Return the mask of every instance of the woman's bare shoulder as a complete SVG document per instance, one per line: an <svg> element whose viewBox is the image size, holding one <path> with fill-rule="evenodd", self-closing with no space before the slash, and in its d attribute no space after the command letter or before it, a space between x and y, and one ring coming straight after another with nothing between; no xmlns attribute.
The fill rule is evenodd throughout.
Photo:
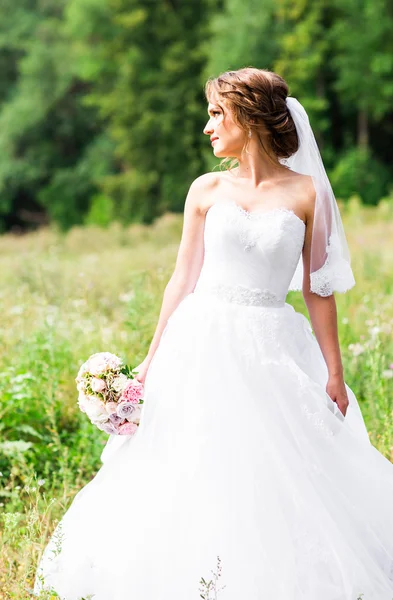
<svg viewBox="0 0 393 600"><path fill-rule="evenodd" d="M204 215L211 204L211 200L213 193L217 188L221 179L220 173L214 172L208 172L199 176L191 183L188 201L191 201L194 205L195 209L198 209Z"/></svg>
<svg viewBox="0 0 393 600"><path fill-rule="evenodd" d="M191 187L198 190L206 191L212 189L217 186L220 178L220 174L216 172L208 172L199 176L192 182Z"/></svg>
<svg viewBox="0 0 393 600"><path fill-rule="evenodd" d="M312 176L296 173L288 179L293 191L296 202L306 217L313 213L316 195L316 192Z"/></svg>

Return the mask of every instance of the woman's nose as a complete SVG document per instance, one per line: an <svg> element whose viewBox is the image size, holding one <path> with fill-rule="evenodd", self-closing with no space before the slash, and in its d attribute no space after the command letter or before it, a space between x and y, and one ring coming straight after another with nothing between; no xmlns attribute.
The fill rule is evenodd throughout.
<svg viewBox="0 0 393 600"><path fill-rule="evenodd" d="M211 134L213 130L210 124L210 120L209 120L206 125L204 129L203 128L203 133L207 135L211 135Z"/></svg>

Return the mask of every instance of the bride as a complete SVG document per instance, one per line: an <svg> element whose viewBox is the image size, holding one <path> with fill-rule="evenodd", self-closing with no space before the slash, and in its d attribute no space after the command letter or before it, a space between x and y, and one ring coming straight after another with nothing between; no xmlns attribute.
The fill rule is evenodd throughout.
<svg viewBox="0 0 393 600"><path fill-rule="evenodd" d="M354 285L346 241L338 209L304 107L288 93L287 84L277 73L246 67L207 81L208 119L205 129L216 157L237 159L225 171L204 174L192 183L185 202L183 231L174 272L166 287L157 327L146 359L139 366L138 379L145 384L145 402L140 426L135 436L111 436L102 455L103 464L95 477L77 495L55 530L37 567L34 594L54 590L62 600L299 600L393 600L393 466L370 442L357 399L344 380L338 340L334 292L345 292ZM302 289L313 327L285 301L288 290Z"/></svg>

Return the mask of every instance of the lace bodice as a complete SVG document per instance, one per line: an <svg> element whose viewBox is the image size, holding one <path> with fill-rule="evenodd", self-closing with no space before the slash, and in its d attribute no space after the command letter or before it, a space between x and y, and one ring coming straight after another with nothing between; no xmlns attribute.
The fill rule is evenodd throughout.
<svg viewBox="0 0 393 600"><path fill-rule="evenodd" d="M205 253L203 265L194 292L211 292L231 302L253 305L279 306L283 305L303 247L305 232L305 223L291 210L284 208L277 208L266 211L247 211L234 202L226 200L214 203L208 210L206 216L204 237Z"/></svg>

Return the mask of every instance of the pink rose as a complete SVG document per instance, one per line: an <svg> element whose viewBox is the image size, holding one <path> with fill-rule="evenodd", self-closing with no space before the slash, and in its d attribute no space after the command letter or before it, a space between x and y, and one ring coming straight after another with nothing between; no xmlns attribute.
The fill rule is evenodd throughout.
<svg viewBox="0 0 393 600"><path fill-rule="evenodd" d="M130 382L124 390L119 401L123 402L127 402L131 403L138 404L139 401L143 396L144 387L142 383L135 379L130 381Z"/></svg>
<svg viewBox="0 0 393 600"><path fill-rule="evenodd" d="M127 422L126 424L120 425L118 431L119 435L133 435L137 431L138 427L136 424Z"/></svg>
<svg viewBox="0 0 393 600"><path fill-rule="evenodd" d="M94 377L91 381L91 388L94 392L99 393L103 392L106 388L106 384L104 380L96 377Z"/></svg>

